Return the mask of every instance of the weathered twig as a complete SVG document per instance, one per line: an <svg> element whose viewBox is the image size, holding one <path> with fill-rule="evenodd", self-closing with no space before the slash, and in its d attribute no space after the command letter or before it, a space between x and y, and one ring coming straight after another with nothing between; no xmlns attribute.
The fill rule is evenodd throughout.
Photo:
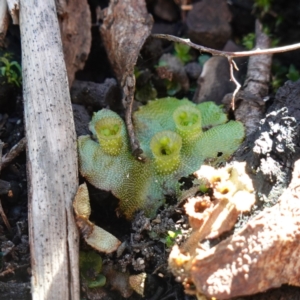
<svg viewBox="0 0 300 300"><path fill-rule="evenodd" d="M9 231L11 232L11 227L9 222L3 209L1 199L0 200L0 214L4 223Z"/></svg>
<svg viewBox="0 0 300 300"><path fill-rule="evenodd" d="M130 144L133 155L139 160L143 160L142 152L143 152L140 147L139 142L136 137L135 134L132 119L132 109L134 97L135 85L135 79L134 75L131 74L126 77L126 84L124 84L123 89L124 93L123 98L123 104L125 108L125 120L127 128L130 141Z"/></svg>
<svg viewBox="0 0 300 300"><path fill-rule="evenodd" d="M16 145L11 148L9 152L5 154L2 158L2 161L1 168L4 168L9 165L10 162L18 156L21 152L25 150L26 140L25 136L24 138L21 139Z"/></svg>
<svg viewBox="0 0 300 300"><path fill-rule="evenodd" d="M230 66L230 79L236 84L236 88L233 94L232 101L232 107L234 110L234 104L235 96L239 91L241 86L234 77L233 72L234 65L233 58L251 56L255 56L257 55L281 53L290 51L300 49L300 43L295 44L287 46L271 48L269 49L260 49L258 48L254 50L249 51L235 52L222 51L210 48L200 45L194 43L189 40L191 39L185 39L177 37L172 35L162 34L152 34L151 36L155 38L167 39L167 40L184 44L189 46L202 52L206 52L211 54L214 56L218 56L225 57L228 59Z"/></svg>
<svg viewBox="0 0 300 300"><path fill-rule="evenodd" d="M190 39L185 39L177 37L172 35L162 34L152 34L151 36L155 38L167 39L167 40L180 43L185 44L189 46L202 52L206 52L211 54L214 56L220 56L228 58L253 56L257 55L281 53L290 51L300 49L300 43L295 44L286 46L278 47L267 49L257 49L249 51L242 51L234 52L222 51L195 44L195 43L191 42Z"/></svg>
<svg viewBox="0 0 300 300"><path fill-rule="evenodd" d="M231 81L233 81L235 83L236 87L232 95L232 99L231 104L233 111L235 108L235 104L234 100L236 95L240 89L241 88L241 84L236 80L234 76L234 72L233 69L237 70L238 72L238 68L236 64L232 58L231 57L227 59L229 60L228 61L230 66L230 75Z"/></svg>

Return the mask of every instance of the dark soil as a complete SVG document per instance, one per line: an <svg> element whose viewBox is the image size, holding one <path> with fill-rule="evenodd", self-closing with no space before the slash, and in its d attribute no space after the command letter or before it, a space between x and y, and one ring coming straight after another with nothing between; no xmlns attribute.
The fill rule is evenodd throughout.
<svg viewBox="0 0 300 300"><path fill-rule="evenodd" d="M133 222L129 222L117 216L115 211L119 202L111 194L97 189L89 185L92 209L92 221L110 232L123 242L123 253L102 256L105 265L111 265L119 272L129 271L131 274L148 273L145 289L145 300L192 300L196 297L185 295L181 283L177 282L168 269L167 260L170 249L166 242L167 232L180 230L184 234L175 241L180 244L189 230L183 209L175 207L175 199L167 199L168 206L160 210L155 218L151 220L145 217L143 212L139 212ZM1 178L4 187L0 192L0 209L2 213L0 219L0 299L30 299L30 257L28 237L27 208L26 155L24 151L7 166L1 170ZM88 134L88 123L93 112L105 107L109 107L124 116L121 101L121 92L109 63L99 32L100 23L96 16L96 7L106 7L109 1L89 0L94 26L92 27L93 41L91 51L85 69L76 73L76 79L81 81L74 83L71 91L77 135ZM232 15L231 26L231 39L240 46L243 37L254 30L255 17L260 17L263 23L268 26L273 39L278 38L280 46L300 42L300 25L299 21L300 5L293 1L273 0L270 11L264 14L260 8L253 9L253 1L232 0L228 6ZM24 137L22 90L0 78L0 140L4 143L2 154L3 156ZM162 53L174 53L174 47L170 42L149 38L141 52L137 66L141 75L137 81L138 89L147 86L148 90L140 91L142 95L136 105L146 102L151 91L151 87L155 87L157 97L165 97L170 90L155 70ZM173 34L179 36L186 36L188 32L186 21L186 16L172 0L147 0L149 12L153 14L155 22L153 32ZM300 50L275 56L272 77L279 80L280 85L284 84L288 70L292 64L300 71ZM198 52L190 50L191 62L197 65L187 67L187 76L190 88L175 90L174 95L179 98L186 97L193 99L199 73ZM257 300L264 299L300 299L300 288L285 286L259 295L240 298ZM82 299L124 299L118 291L112 290L109 281L104 288L89 289L83 286L82 291ZM12 52L14 59L20 62L20 41L17 27L11 24L6 39L6 47L1 53ZM277 86L270 86L270 99L267 105L271 106ZM134 292L128 299L132 300L143 298ZM86 244L82 241L81 250L90 250ZM283 20L277 25L280 16ZM8 222L4 222L6 215ZM297 75L292 79L297 79Z"/></svg>

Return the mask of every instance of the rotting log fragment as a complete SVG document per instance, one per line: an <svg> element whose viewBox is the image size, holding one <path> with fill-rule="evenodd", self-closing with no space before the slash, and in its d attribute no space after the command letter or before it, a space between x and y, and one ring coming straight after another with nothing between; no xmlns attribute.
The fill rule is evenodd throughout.
<svg viewBox="0 0 300 300"><path fill-rule="evenodd" d="M246 161L248 173L253 180L254 189L259 196L253 218L241 230L207 251L200 245L194 253L185 252L176 247L172 251L169 262L173 272L183 279L187 292L202 294L219 299L228 299L241 295L250 295L286 284L300 286L299 276L300 272L299 256L300 252L299 240L300 230L300 204L299 200L300 184L299 136L300 130L299 126L300 108L299 103L300 83L287 82L278 92L273 104L270 108L265 119L261 123L258 131L252 135L235 156L235 160ZM242 223L250 217L244 217L240 219ZM292 177L290 169L294 165L294 172ZM258 214L258 210L272 206L274 207L267 208ZM194 284L195 290L190 289Z"/></svg>
<svg viewBox="0 0 300 300"><path fill-rule="evenodd" d="M240 232L225 240L209 250L197 249L194 256L189 261L187 256L178 253L178 248L173 250L170 257L171 267L174 268L175 261L187 261L182 265L186 284L192 282L196 287L198 293L219 299L227 299L242 295L250 295L286 284L300 286L300 263L299 259L300 251L299 239L300 235L300 204L299 200L300 188L300 159L295 164L293 179L288 189L282 196L279 203L271 208L265 210L249 222ZM177 271L176 273L182 276L183 274Z"/></svg>

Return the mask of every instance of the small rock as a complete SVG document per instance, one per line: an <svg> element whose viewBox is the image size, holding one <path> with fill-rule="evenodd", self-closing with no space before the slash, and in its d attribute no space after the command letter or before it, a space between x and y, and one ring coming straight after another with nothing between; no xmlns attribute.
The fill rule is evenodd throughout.
<svg viewBox="0 0 300 300"><path fill-rule="evenodd" d="M90 123L91 118L88 113L84 106L75 104L72 104L73 112L75 127L76 135L78 136L90 134L90 132L88 127L89 121Z"/></svg>
<svg viewBox="0 0 300 300"><path fill-rule="evenodd" d="M173 22L177 20L179 16L179 11L173 0L158 0L154 6L154 14L158 17L164 20L169 22Z"/></svg>
<svg viewBox="0 0 300 300"><path fill-rule="evenodd" d="M235 87L234 83L230 81L230 73L229 64L227 59L223 57L212 57L204 64L202 72L200 76L197 81L197 88L194 97L193 102L200 103L206 101L213 101L220 105L223 98L226 94L234 91Z"/></svg>
<svg viewBox="0 0 300 300"><path fill-rule="evenodd" d="M193 4L193 9L188 13L186 23L187 23L189 38L195 43L203 45L209 47L217 49L222 49L225 44L231 35L231 27L229 23L231 20L231 14L229 10L227 5L227 1L221 0L203 0Z"/></svg>
<svg viewBox="0 0 300 300"><path fill-rule="evenodd" d="M190 62L185 65L185 70L187 74L188 77L192 80L197 80L200 75L202 70L202 66L199 63L195 62Z"/></svg>
<svg viewBox="0 0 300 300"><path fill-rule="evenodd" d="M101 84L93 82L75 80L72 86L71 91L71 95L72 103L77 104L81 104L87 106L91 106L95 112L96 111L107 106L111 107L121 102L121 93L120 89L117 84L116 80L112 78L107 78L105 82Z"/></svg>

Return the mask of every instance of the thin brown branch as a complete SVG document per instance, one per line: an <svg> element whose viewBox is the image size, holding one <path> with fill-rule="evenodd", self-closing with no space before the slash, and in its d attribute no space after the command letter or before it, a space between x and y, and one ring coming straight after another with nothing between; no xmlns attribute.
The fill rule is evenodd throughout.
<svg viewBox="0 0 300 300"><path fill-rule="evenodd" d="M142 154L143 152L140 147L139 142L136 137L135 135L134 128L132 121L132 107L134 98L135 82L135 77L132 75L128 75L126 78L126 83L123 87L124 94L123 97L123 104L125 108L125 120L128 133L129 136L132 153L138 160L143 161L144 159L143 155Z"/></svg>
<svg viewBox="0 0 300 300"><path fill-rule="evenodd" d="M25 137L21 139L16 145L12 147L10 151L2 157L2 163L1 167L4 168L9 165L9 163L19 155L25 148L26 143L26 139Z"/></svg>
<svg viewBox="0 0 300 300"><path fill-rule="evenodd" d="M231 105L234 111L234 105L235 97L241 87L240 83L235 79L233 71L233 67L237 68L233 60L234 57L242 57L251 56L262 55L287 52L293 50L300 49L300 43L295 44L287 46L272 48L266 49L262 49L258 48L254 50L248 51L238 52L234 52L222 51L210 48L200 45L198 45L190 41L190 39L185 39L177 37L172 35L162 34L152 34L152 37L157 38L166 39L170 41L181 43L189 46L202 52L206 52L211 54L214 56L218 56L225 57L228 59L230 66L230 76L231 80L236 84L236 88L232 96L232 100Z"/></svg>
<svg viewBox="0 0 300 300"><path fill-rule="evenodd" d="M0 200L0 214L4 223L6 226L9 232L13 231L12 230L9 222L4 211L2 206L1 199Z"/></svg>
<svg viewBox="0 0 300 300"><path fill-rule="evenodd" d="M227 58L252 56L266 54L270 54L281 53L295 50L300 49L300 43L290 45L286 46L272 48L266 49L257 49L249 51L235 52L222 51L210 48L200 45L198 45L190 41L190 39L185 39L177 37L172 35L162 34L152 34L151 36L155 38L166 39L170 41L176 42L188 45L189 46L202 52L206 52L211 54L214 56L218 56L227 57Z"/></svg>

